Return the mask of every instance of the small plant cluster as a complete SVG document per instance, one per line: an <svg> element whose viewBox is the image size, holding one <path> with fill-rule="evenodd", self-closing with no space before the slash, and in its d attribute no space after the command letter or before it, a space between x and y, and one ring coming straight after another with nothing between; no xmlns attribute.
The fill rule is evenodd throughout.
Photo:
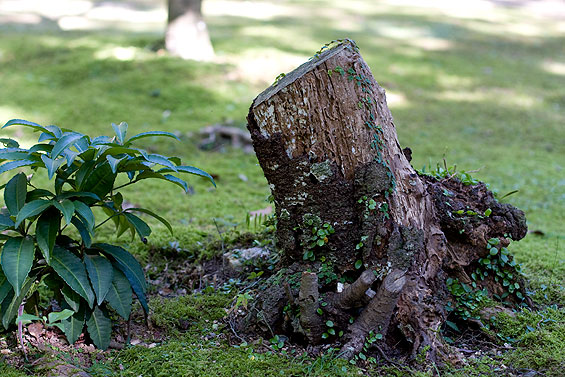
<svg viewBox="0 0 565 377"><path fill-rule="evenodd" d="M457 177L464 185L475 185L479 183L479 180L473 178L470 173L465 171L457 172L457 165L449 166L448 168L445 158L443 160L443 167L438 161L436 168L432 168L430 164L428 167L428 171L426 171L426 166L423 166L419 173L433 177L440 180L453 177Z"/></svg>
<svg viewBox="0 0 565 377"><path fill-rule="evenodd" d="M75 343L85 326L96 347L104 349L109 345L111 333L110 309L125 319L129 319L134 292L146 314L149 310L145 294L147 286L142 267L130 253L121 247L105 243L93 243L96 229L108 221L113 221L118 237L129 230L133 238L137 234L144 243L151 232L150 227L138 214L149 215L162 223L172 232L172 226L159 215L145 208L124 208L124 199L119 189L149 179L159 179L175 184L188 191L187 183L171 173L188 173L208 178L214 184L212 177L198 168L182 165L179 158L152 154L133 146L134 142L147 137L169 137L179 140L175 135L165 132L144 132L126 139L127 123L112 124L116 135L91 138L83 134L51 125L45 127L29 121L15 119L6 123L3 128L18 125L30 128L40 133L38 143L27 149L21 148L17 141L7 138L0 139L6 148L0 149L0 174L26 167L32 168L33 174L16 173L3 187L5 206L0 215L0 240L2 244L0 279L0 315L5 329L14 324L38 319L61 328L70 343ZM63 310L57 314L51 313L47 318L31 316L23 313L25 301L31 294L44 295L50 290ZM54 185L50 190L34 186L33 177L40 170L45 171ZM96 224L94 208L101 209L108 217L103 221ZM80 237L74 240L67 231L73 226ZM40 308L34 307L31 311L38 313Z"/></svg>
<svg viewBox="0 0 565 377"><path fill-rule="evenodd" d="M486 257L479 260L480 266L471 275L474 288L478 279L482 280L490 274L492 274L496 282L501 282L503 287L508 290L500 296L494 295L499 301L503 301L510 294L514 294L518 299L523 300L524 296L520 290L521 286L516 280L521 273L521 267L511 256L509 250L505 247L500 247L500 238L492 238L488 240L487 249L490 251Z"/></svg>
<svg viewBox="0 0 565 377"><path fill-rule="evenodd" d="M461 282L457 279L447 278L446 283L448 290L455 298L455 303L449 302L446 307L447 312L453 313L459 318L466 320L471 318L476 319L480 319L476 310L487 304L489 299L489 293L486 288L478 289L478 284L490 275L496 283L501 283L506 290L502 295L493 294L493 297L504 304L511 305L503 300L513 293L518 299L523 300L524 296L520 290L521 286L516 280L521 270L520 266L511 258L510 253L507 248L501 247L500 238L490 238L487 244L488 254L483 258L478 260L479 265L471 275L472 281L470 285ZM453 322L447 321L446 324L455 330L459 331Z"/></svg>
<svg viewBox="0 0 565 377"><path fill-rule="evenodd" d="M369 198L366 196L362 196L358 201L359 204L364 204L365 207L363 213L366 220L369 216L370 212L378 208L385 218L389 219L389 209L387 201L379 202L375 201L373 198Z"/></svg>
<svg viewBox="0 0 565 377"><path fill-rule="evenodd" d="M466 284L461 282L457 279L448 278L446 281L448 291L455 297L455 303L448 302L445 308L448 313L454 313L459 318L466 320L473 318L474 319L480 319L476 311L483 306L488 298L488 292L486 288L479 290L473 290L473 288ZM446 320L447 325L459 331L454 323Z"/></svg>
<svg viewBox="0 0 565 377"><path fill-rule="evenodd" d="M333 40L327 43L320 48L309 60L310 61L314 59L319 59L323 51L327 49L331 49L339 46L343 44L347 44L347 46L351 48L355 51L357 52L359 51L358 46L357 46L355 41L351 39L345 38L346 39L341 39Z"/></svg>
<svg viewBox="0 0 565 377"><path fill-rule="evenodd" d="M314 249L318 247L323 247L329 243L329 236L335 232L333 226L327 222L322 224L322 221L316 216L305 216L304 221L304 225L306 229L306 236L302 243L305 250L303 256L303 260L315 261Z"/></svg>
<svg viewBox="0 0 565 377"><path fill-rule="evenodd" d="M367 356L370 350L374 343L378 341L383 339L383 335L379 333L375 333L374 331L370 331L365 340L362 351L355 355L353 359L349 360L351 364L356 364L357 360L362 360L370 364L376 364L377 361L375 357L371 356Z"/></svg>

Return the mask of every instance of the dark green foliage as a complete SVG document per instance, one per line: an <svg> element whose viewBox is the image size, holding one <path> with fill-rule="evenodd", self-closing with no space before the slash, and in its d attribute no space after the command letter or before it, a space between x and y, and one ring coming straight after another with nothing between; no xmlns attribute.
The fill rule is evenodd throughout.
<svg viewBox="0 0 565 377"><path fill-rule="evenodd" d="M176 139L175 135L165 132L145 132L127 139L127 123L112 124L116 134L114 138L103 136L92 139L86 135L54 126L44 127L29 121L14 119L3 126L21 125L40 132L39 143L28 149L20 148L16 141L9 139L0 140L7 147L0 149L0 173L27 166L35 172L45 169L50 180L54 178L53 191L37 188L31 182L33 175L27 176L23 173L15 174L4 187L4 199L8 210L0 214L0 228L3 232L0 278L0 298L2 321L5 328L13 325L18 309L27 297L37 291L38 283L44 280L61 300L60 305L72 313L56 321L71 343L77 340L86 325L89 334L97 347L106 349L110 341L111 323L107 308L112 308L126 320L130 316L133 291L147 313L148 309L146 297L147 284L141 266L129 252L120 247L103 243L92 244L96 229L108 220L114 221L118 235L130 230L132 237L137 233L144 243L151 232L149 225L138 215L143 214L149 215L161 222L172 232L172 227L164 218L144 208L123 208L123 197L119 189L148 178L157 178L171 182L187 190L188 185L178 177L166 173L187 173L207 178L214 184L212 177L198 168L181 165L180 158L152 154L132 146L132 142L147 137L162 136ZM96 224L92 207L101 207L108 216L106 220ZM73 240L63 232L71 223L78 231L81 239ZM126 175L128 180L120 186L115 186L119 175ZM16 322L32 319L37 317L24 314Z"/></svg>

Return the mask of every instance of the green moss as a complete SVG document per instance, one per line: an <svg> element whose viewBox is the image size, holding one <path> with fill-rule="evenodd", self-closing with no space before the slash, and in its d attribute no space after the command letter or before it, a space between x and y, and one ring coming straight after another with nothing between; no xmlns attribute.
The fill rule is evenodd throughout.
<svg viewBox="0 0 565 377"><path fill-rule="evenodd" d="M2 361L0 361L0 375L3 377L21 377L28 376L28 374L21 370L19 370L13 367L6 364Z"/></svg>
<svg viewBox="0 0 565 377"><path fill-rule="evenodd" d="M221 294L205 294L197 295L183 296L171 299L167 299L158 297L150 300L150 306L153 310L151 318L155 325L164 329L168 332L172 334L178 333L180 328L184 327L198 330L203 327L209 327L205 323L223 318L226 314L225 308L228 308L231 300L228 296ZM183 326L182 322L186 323Z"/></svg>
<svg viewBox="0 0 565 377"><path fill-rule="evenodd" d="M505 359L509 364L519 368L533 369L548 376L561 376L565 365L565 309L547 308L538 312L526 310L520 312L514 317L504 314L499 315L494 321L495 325L492 332L501 339L513 345L516 349L506 355Z"/></svg>

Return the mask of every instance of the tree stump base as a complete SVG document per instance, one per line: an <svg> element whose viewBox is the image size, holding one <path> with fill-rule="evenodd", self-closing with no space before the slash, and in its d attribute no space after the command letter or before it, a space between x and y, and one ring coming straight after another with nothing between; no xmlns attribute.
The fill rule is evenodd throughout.
<svg viewBox="0 0 565 377"><path fill-rule="evenodd" d="M486 265L487 256L502 256L500 271L512 271L513 263L505 248L511 240L518 240L525 236L527 228L523 212L507 204L500 204L482 182L466 185L455 174L439 179L417 173L409 163L410 154L400 148L391 114L386 103L385 92L376 82L354 43L345 40L320 53L267 89L254 100L248 116L248 125L258 159L271 188L276 210L276 238L281 257L280 270L264 282L252 307L244 318L238 318L238 329L242 331L288 334L295 340L313 345L331 343L340 346L342 357L350 358L361 351L369 334L381 334L381 344L392 349L397 345L413 356L425 349L431 361L449 360L452 355L440 332L451 307L457 309L457 296L451 295L455 283L475 291L485 288L489 296L506 288ZM524 297L523 285L513 280L517 287L509 298L515 302Z"/></svg>

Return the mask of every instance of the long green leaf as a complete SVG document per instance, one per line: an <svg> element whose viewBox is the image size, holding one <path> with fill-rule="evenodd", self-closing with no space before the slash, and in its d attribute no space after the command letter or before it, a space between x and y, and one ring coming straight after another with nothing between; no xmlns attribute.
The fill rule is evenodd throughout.
<svg viewBox="0 0 565 377"><path fill-rule="evenodd" d="M37 166L41 164L36 160L27 159L27 160L10 161L0 165L0 174L18 168L26 166Z"/></svg>
<svg viewBox="0 0 565 377"><path fill-rule="evenodd" d="M9 211L12 216L16 216L20 210L25 204L27 192L27 181L25 173L20 173L11 178L7 184L4 190L4 200L7 207Z"/></svg>
<svg viewBox="0 0 565 377"><path fill-rule="evenodd" d="M10 291L10 293L2 304L2 311L3 315L2 320L3 325L7 330L10 325L14 323L14 319L16 318L18 310L23 301L35 282L35 277L27 279L21 289L20 295L14 295L13 291Z"/></svg>
<svg viewBox="0 0 565 377"><path fill-rule="evenodd" d="M15 227L17 228L21 223L23 221L30 217L37 215L41 213L48 208L52 206L53 202L49 200L39 199L27 203L23 206L16 217Z"/></svg>
<svg viewBox="0 0 565 377"><path fill-rule="evenodd" d="M50 259L55 243L60 226L61 219L57 210L53 208L47 210L38 218L36 226L36 241L47 263L50 264Z"/></svg>
<svg viewBox="0 0 565 377"><path fill-rule="evenodd" d="M85 254L84 260L89 277L97 299L97 305L101 305L105 298L112 283L114 271L111 262L106 258L98 255L90 256Z"/></svg>
<svg viewBox="0 0 565 377"><path fill-rule="evenodd" d="M112 126L116 134L118 140L120 144L124 143L128 127L128 123L122 122L118 125L112 123Z"/></svg>
<svg viewBox="0 0 565 377"><path fill-rule="evenodd" d="M85 322L85 309L83 304L72 316L62 321L63 325L63 330L68 342L73 345L77 341L81 334L83 330Z"/></svg>
<svg viewBox="0 0 565 377"><path fill-rule="evenodd" d="M113 173L115 174L117 173L118 165L119 165L121 161L122 161L127 157L123 157L118 159L110 155L107 155L106 158L108 162L109 163Z"/></svg>
<svg viewBox="0 0 565 377"><path fill-rule="evenodd" d="M164 166L176 172L177 172L177 168L175 164L172 162L166 157L161 155L155 154L149 154L146 158L147 161Z"/></svg>
<svg viewBox="0 0 565 377"><path fill-rule="evenodd" d="M132 214L133 213L124 212L124 214L129 222L134 226L137 233L142 241L142 242L146 242L146 237L147 237L151 234L151 230L149 226L141 219L137 216Z"/></svg>
<svg viewBox="0 0 565 377"><path fill-rule="evenodd" d="M71 221L71 222L79 232L80 235L82 239L82 241L87 248L91 247L92 241L92 237L93 229L88 229L80 219L76 217L73 217Z"/></svg>
<svg viewBox="0 0 565 377"><path fill-rule="evenodd" d="M59 321L63 321L70 317L75 313L73 310L67 309L63 309L62 311L56 312L52 312L48 314L48 320L49 324L54 324L54 323Z"/></svg>
<svg viewBox="0 0 565 377"><path fill-rule="evenodd" d="M79 311L81 300L81 296L72 289L67 285L62 282L61 283L62 287L61 289L61 293L63 296L65 302L69 307L71 309L76 312Z"/></svg>
<svg viewBox="0 0 565 377"><path fill-rule="evenodd" d="M135 211L144 213L149 215L153 217L165 225L172 235L173 235L173 231L172 227L168 221L162 217L151 211L147 209L143 208L130 208L125 211Z"/></svg>
<svg viewBox="0 0 565 377"><path fill-rule="evenodd" d="M12 286L5 275L1 269L0 271L0 303L2 303L8 294L12 289Z"/></svg>
<svg viewBox="0 0 565 377"><path fill-rule="evenodd" d="M91 192L97 195L98 197L103 198L112 190L116 176L116 174L112 172L112 169L107 161L106 161L94 169L90 175L86 178L84 183L80 189L82 191L86 191Z"/></svg>
<svg viewBox="0 0 565 377"><path fill-rule="evenodd" d="M87 161L83 163L81 167L77 170L75 177L76 183L79 188L82 192L86 190L82 190L82 187L85 183L87 179L91 174L94 169L96 162L91 160L92 161Z"/></svg>
<svg viewBox="0 0 565 377"><path fill-rule="evenodd" d="M50 134L50 135L55 136L51 131L44 127L36 123L29 121L21 119L13 119L9 121L1 128L5 128L14 125L21 125L32 128L35 131L41 131Z"/></svg>
<svg viewBox="0 0 565 377"><path fill-rule="evenodd" d="M86 323L88 332L92 340L96 346L100 349L105 350L109 345L111 337L111 321L109 317L100 307L96 306L92 312L87 315Z"/></svg>
<svg viewBox="0 0 565 377"><path fill-rule="evenodd" d="M150 170L145 170L136 177L136 181L152 178L165 180L167 181L175 184L182 188L186 192L188 192L188 186L186 182L180 179L168 174L164 175ZM175 177L173 179L169 178L171 177Z"/></svg>
<svg viewBox="0 0 565 377"><path fill-rule="evenodd" d="M173 134L168 132L158 131L149 131L151 132L146 132L140 133L134 136L127 140L126 145L130 145L133 141L143 138L149 137L153 137L157 136L159 137L163 136L164 137L168 137L176 139L177 141L181 141L180 140L177 136Z"/></svg>
<svg viewBox="0 0 565 377"><path fill-rule="evenodd" d="M1 263L4 273L14 289L16 297L20 295L22 286L30 271L33 263L34 255L34 242L30 239L19 237L8 239L3 247L1 257Z"/></svg>
<svg viewBox="0 0 565 377"><path fill-rule="evenodd" d="M130 316L132 303L132 291L131 286L127 278L120 270L117 265L114 270L113 280L105 298L109 305L123 318L127 320Z"/></svg>
<svg viewBox="0 0 565 377"><path fill-rule="evenodd" d="M142 306L147 313L148 311L148 307L145 295L147 285L141 266L133 256L123 248L116 246L103 243L98 243L93 245L93 246L98 248L108 255L115 259L120 270L123 272L130 283Z"/></svg>
<svg viewBox="0 0 565 377"><path fill-rule="evenodd" d="M17 148L19 147L19 143L15 140L10 138L0 138L0 143L5 144L3 145L7 148Z"/></svg>
<svg viewBox="0 0 565 377"><path fill-rule="evenodd" d="M63 164L65 160L64 159L60 159L50 158L49 157L45 155L41 155L41 159L43 162L48 172L48 177L50 181L59 167Z"/></svg>
<svg viewBox="0 0 565 377"><path fill-rule="evenodd" d="M66 149L71 147L81 139L85 137L85 135L75 132L71 132L73 133L68 133L62 136L55 144L52 150L51 155L51 159L55 159L65 151Z"/></svg>
<svg viewBox="0 0 565 377"><path fill-rule="evenodd" d="M68 191L57 196L58 200L74 198L88 198L93 199L97 201L101 200L100 199L97 195L90 192L86 192Z"/></svg>
<svg viewBox="0 0 565 377"><path fill-rule="evenodd" d="M4 149L0 149L0 160L16 160L35 159L34 156L30 155L30 151L26 150L27 149L13 148L6 148Z"/></svg>
<svg viewBox="0 0 565 377"><path fill-rule="evenodd" d="M53 205L63 214L65 221L66 225L70 223L75 211L75 207L72 201L68 199L65 199L61 201L55 200L53 200Z"/></svg>
<svg viewBox="0 0 565 377"><path fill-rule="evenodd" d="M93 307L95 297L89 282L85 266L79 258L67 250L61 247L56 245L52 252L51 265L57 274L77 293L87 301L90 307Z"/></svg>
<svg viewBox="0 0 565 377"><path fill-rule="evenodd" d="M29 191L26 196L26 201L29 202L45 197L52 197L55 195L54 194L47 190L43 189L34 189L30 191Z"/></svg>
<svg viewBox="0 0 565 377"><path fill-rule="evenodd" d="M16 226L15 225L14 221L8 216L3 214L0 214L0 229L4 230L5 229L12 227Z"/></svg>
<svg viewBox="0 0 565 377"><path fill-rule="evenodd" d="M208 178L214 186L216 186L215 182L212 176L206 172L198 168L191 166L180 165L175 168L179 172L191 174L196 175L203 177ZM174 170L166 168L158 169L157 173L164 173L171 172Z"/></svg>
<svg viewBox="0 0 565 377"><path fill-rule="evenodd" d="M54 125L49 125L44 128L48 130L51 132L52 132L55 137L55 138L59 138L63 136L63 132L58 126Z"/></svg>
<svg viewBox="0 0 565 377"><path fill-rule="evenodd" d="M94 228L95 224L95 218L91 208L87 205L82 202L77 200L73 202L77 214L78 214L82 221L88 229L92 232Z"/></svg>

